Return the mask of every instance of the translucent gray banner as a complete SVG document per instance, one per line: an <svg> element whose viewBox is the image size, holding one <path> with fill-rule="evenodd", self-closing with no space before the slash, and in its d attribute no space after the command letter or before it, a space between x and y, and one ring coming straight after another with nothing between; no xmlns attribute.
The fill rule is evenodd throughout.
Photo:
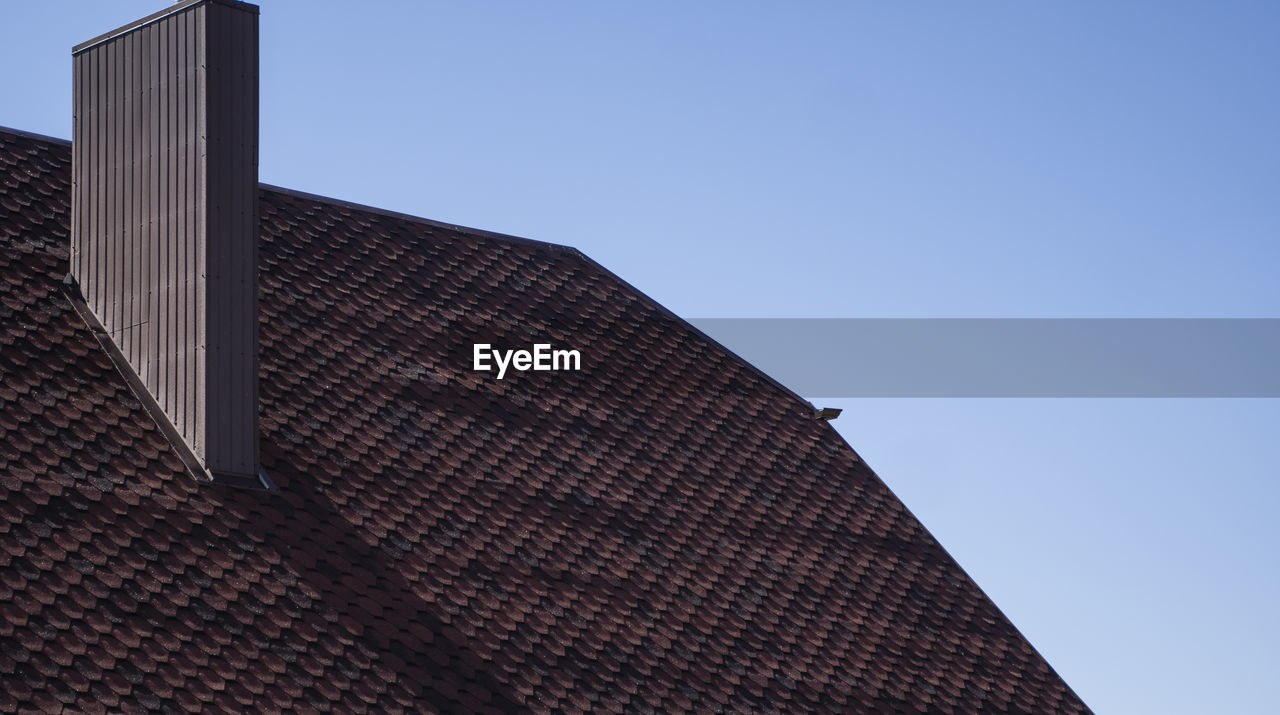
<svg viewBox="0 0 1280 715"><path fill-rule="evenodd" d="M690 320L694 325L798 394L812 397L1280 397L1280 319L709 319Z"/></svg>

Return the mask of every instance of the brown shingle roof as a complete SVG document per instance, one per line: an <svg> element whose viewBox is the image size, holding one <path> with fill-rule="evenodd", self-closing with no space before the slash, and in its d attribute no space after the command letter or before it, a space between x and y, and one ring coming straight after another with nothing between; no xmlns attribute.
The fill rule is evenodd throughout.
<svg viewBox="0 0 1280 715"><path fill-rule="evenodd" d="M573 250L404 218L270 189L261 191L261 377L263 465L281 489L268 493L195 483L67 301L60 282L67 270L70 148L66 144L0 131L0 682L0 708L166 709L468 710L886 710L1076 712L1084 705L829 425L812 419L802 403ZM469 370L472 341L527 345L536 337L584 352L581 373L524 373L499 381Z"/></svg>

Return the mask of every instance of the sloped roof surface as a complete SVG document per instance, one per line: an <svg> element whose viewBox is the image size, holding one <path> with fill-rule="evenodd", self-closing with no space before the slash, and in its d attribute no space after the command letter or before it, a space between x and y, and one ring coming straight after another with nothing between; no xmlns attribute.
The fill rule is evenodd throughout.
<svg viewBox="0 0 1280 715"><path fill-rule="evenodd" d="M60 282L67 269L70 147L61 143L0 131L0 711L26 707L94 710L291 708L346 711L532 709L795 711L804 709L1074 712L1085 707L830 426L809 419L805 406L571 249L496 237L266 189L261 192L261 381L264 466L281 489L272 493L195 484L67 301ZM470 371L470 345L477 341L520 347L536 339L583 351L582 373L520 373L501 381Z"/></svg>

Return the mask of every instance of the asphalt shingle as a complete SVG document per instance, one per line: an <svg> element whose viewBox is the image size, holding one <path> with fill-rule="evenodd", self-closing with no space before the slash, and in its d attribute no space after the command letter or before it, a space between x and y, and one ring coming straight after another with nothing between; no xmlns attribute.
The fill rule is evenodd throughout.
<svg viewBox="0 0 1280 715"><path fill-rule="evenodd" d="M0 682L0 709L313 709L321 711L488 710L1081 712L1086 707L827 423L810 419L807 406L574 250L417 220L268 188L260 192L261 459L278 492L244 491L194 482L61 292L68 265L70 145L0 130ZM476 341L519 348L541 341L582 351L582 372L509 374L503 381L471 370L471 346Z"/></svg>

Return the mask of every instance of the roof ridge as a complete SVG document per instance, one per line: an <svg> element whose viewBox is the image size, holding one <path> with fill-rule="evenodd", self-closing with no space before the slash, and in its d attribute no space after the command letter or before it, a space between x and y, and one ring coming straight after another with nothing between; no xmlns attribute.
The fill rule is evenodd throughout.
<svg viewBox="0 0 1280 715"><path fill-rule="evenodd" d="M446 222L375 206L284 187L259 181L257 188L285 195L371 213L496 240L543 247L554 250L572 252L585 255L576 247ZM20 129L0 124L0 132L35 140L70 146L74 143L70 140Z"/></svg>
<svg viewBox="0 0 1280 715"><path fill-rule="evenodd" d="M293 197L420 224L483 238L522 245L533 246L575 255L628 289L643 302L678 322L748 368L767 382L804 406L812 409L813 403L783 384L763 370L664 305L575 247L445 222L383 208L261 182L257 183L259 189ZM71 141L11 128L0 125L0 132L7 132L33 139L71 145Z"/></svg>
<svg viewBox="0 0 1280 715"><path fill-rule="evenodd" d="M54 143L69 146L73 145L71 140L19 129L3 125L0 125L0 133L7 133L26 138Z"/></svg>
<svg viewBox="0 0 1280 715"><path fill-rule="evenodd" d="M644 303L676 321L717 348L731 358L741 363L770 384L809 409L813 408L813 403L783 384L763 370L664 305L615 273L576 247L452 224L400 212L268 184L260 182L258 188L290 196L372 213L379 215L497 240L541 247L571 253L597 270L603 273L631 292Z"/></svg>
<svg viewBox="0 0 1280 715"><path fill-rule="evenodd" d="M630 291L638 298L663 314L677 321L690 331L702 338L729 357L743 365L770 384L809 409L814 407L813 403L779 381L762 369L705 332L690 321L667 307L586 254L579 251L580 257L596 269L608 276Z"/></svg>
<svg viewBox="0 0 1280 715"><path fill-rule="evenodd" d="M495 240L526 245L536 246L558 251L570 252L585 256L580 250L572 246L465 226L351 201L279 186L259 181L259 189L294 197L412 222Z"/></svg>

